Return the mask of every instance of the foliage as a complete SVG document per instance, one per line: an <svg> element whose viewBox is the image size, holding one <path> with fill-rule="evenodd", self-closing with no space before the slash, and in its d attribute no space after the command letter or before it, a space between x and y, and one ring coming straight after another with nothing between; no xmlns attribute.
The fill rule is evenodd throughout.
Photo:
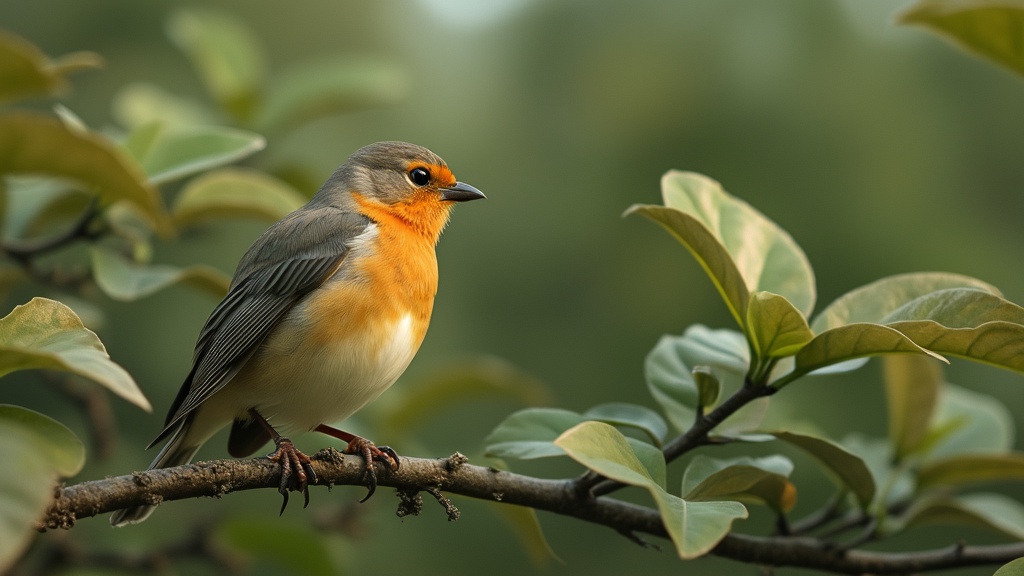
<svg viewBox="0 0 1024 576"><path fill-rule="evenodd" d="M724 439L746 441L773 438L812 454L838 483L840 492L852 495L851 513L870 518L874 538L888 537L925 522L980 524L1016 539L1024 528L1024 505L997 493L964 493L978 482L1020 479L1023 454L1010 450L1011 445L983 432L968 442L957 441L957 432L998 418L1009 429L1004 412L958 413L955 428L936 416L948 388L938 367L948 354L1024 373L1024 309L1004 299L994 287L973 278L947 273L916 273L887 278L843 295L811 319L814 295L813 274L803 253L790 236L747 204L727 194L718 183L695 173L670 172L662 180L664 206L636 205L625 213L644 215L664 227L690 251L710 277L739 326L740 332L693 327L681 336L665 336L647 359L648 387L671 423L684 432L701 424L716 395L701 391L696 374L714 374L735 391L746 389L763 398L816 374L860 368L862 357L887 355L885 386L889 397L890 438L887 445L875 440L839 443L810 434L762 429L755 415ZM749 458L717 465L716 486L698 490L693 477L708 478L708 458L699 455L685 468L683 491L665 492L661 436L627 440L601 417L588 418L561 410L533 409L511 415L487 440L492 456L532 458L566 454L592 471L620 483L648 488L658 505L681 558L690 558L711 549L729 531L732 520L747 516L730 507L702 511L702 531L674 529L694 503L761 502L783 516L796 497L796 487L787 481L792 464L771 471L753 465ZM638 418L623 418L611 423L644 429ZM654 415L643 414L643 421L657 421ZM781 454L767 457L790 462Z"/></svg>
<svg viewBox="0 0 1024 576"><path fill-rule="evenodd" d="M624 402L604 403L579 413L557 408L530 408L511 415L486 439L488 455L509 459L567 458L586 469L576 484L600 497L631 486L654 503L679 558L690 559L709 553L759 505L777 518L781 536L801 536L864 528L858 539L888 539L927 524L978 526L1013 540L1024 540L1024 505L1000 491L1007 483L1024 480L1024 454L1014 451L1013 423L1006 409L993 399L945 381L942 367L952 356L1024 374L1024 310L985 281L948 272L920 272L887 277L848 292L814 314L817 295L813 268L793 237L746 202L727 193L719 183L698 173L670 171L663 177L661 205L635 205L625 212L651 219L681 243L707 274L736 325L731 328L690 327L681 334L662 337L643 362L646 387L660 411ZM51 115L11 107L0 109L0 174L3 180L3 251L11 262L4 274L71 299L94 287L111 299L131 302L180 283L219 296L226 290L227 276L209 266L153 263L154 246L226 217L279 218L305 201L284 175L227 165L246 160L274 139L317 117L395 101L406 88L395 70L377 61L344 59L298 67L285 74L270 75L255 35L223 12L196 8L177 12L168 20L168 36L192 61L214 104L197 102L150 84L127 85L112 105L122 125L114 130L95 131L67 108ZM12 566L27 546L40 513L48 506L53 482L76 475L86 460L81 440L60 422L20 406L0 405L0 457L10 464L0 474L0 572ZM67 305L37 297L0 319L0 373L40 368L85 378L148 411L150 404L129 374L110 358L96 334ZM874 356L883 356L889 431L887 439L850 435L842 439L763 426L771 397L792 385L811 386L830 374L856 371ZM1017 72L1024 73L1020 34L1023 10L1015 4L986 2L923 1L904 12L899 21L924 25ZM335 564L323 541L306 532L264 523L232 520L218 525L211 537L220 548L304 571L331 571ZM83 52L52 60L28 42L5 33L0 36L0 103L61 93L71 72L97 67L98 56ZM490 368L443 380L392 411L392 418L408 427L410 408L473 390L514 388L532 404L545 395L519 374ZM809 455L835 483L835 496L812 523L789 519L800 489L791 478L797 464L792 449ZM771 453L720 458L704 453L728 443ZM81 276L54 273L54 254L86 264ZM526 541L545 545L533 516L517 523ZM1020 574L1020 560L1002 567L997 574ZM671 483L671 464L691 455ZM93 243L83 258L73 247Z"/></svg>

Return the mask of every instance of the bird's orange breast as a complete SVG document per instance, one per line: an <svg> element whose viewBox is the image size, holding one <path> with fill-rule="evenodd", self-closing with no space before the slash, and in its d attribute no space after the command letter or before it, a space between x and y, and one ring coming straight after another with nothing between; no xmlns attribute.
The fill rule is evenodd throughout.
<svg viewBox="0 0 1024 576"><path fill-rule="evenodd" d="M358 334L364 335L371 350L386 347L391 337L389 330L408 316L411 321L413 347L418 348L424 337L429 323L438 281L437 263L434 247L448 216L449 208L433 198L413 198L396 206L389 206L353 193L361 212L372 220L376 229L376 235L367 246L354 251L345 260L337 276L323 285L309 302L307 312L313 323L306 342L324 344L341 341Z"/></svg>

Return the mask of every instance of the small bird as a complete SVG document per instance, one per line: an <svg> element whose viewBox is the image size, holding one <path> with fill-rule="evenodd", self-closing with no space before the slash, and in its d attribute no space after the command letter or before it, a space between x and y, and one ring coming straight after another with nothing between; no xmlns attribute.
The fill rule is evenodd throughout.
<svg viewBox="0 0 1024 576"><path fill-rule="evenodd" d="M186 465L213 434L231 423L228 451L233 457L246 457L272 439L277 449L268 457L281 465L282 513L288 502L288 490L303 492L308 505L308 484L317 482L308 458L282 434L315 430L347 442L346 452L364 457L369 498L376 486L374 460L398 470L399 458L393 450L326 424L347 418L386 391L406 369L426 335L438 282L435 246L455 203L485 198L478 189L456 180L444 161L426 148L403 142L379 142L359 149L340 166L308 203L264 231L241 259L225 298L216 306L199 334L190 371L173 402L163 430L149 447L169 438L148 469ZM109 520L114 527L141 522L156 508L148 505L116 511Z"/></svg>

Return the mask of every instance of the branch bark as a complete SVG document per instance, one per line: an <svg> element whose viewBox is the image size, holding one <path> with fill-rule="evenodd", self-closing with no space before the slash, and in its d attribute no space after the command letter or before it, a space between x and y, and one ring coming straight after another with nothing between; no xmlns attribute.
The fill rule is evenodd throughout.
<svg viewBox="0 0 1024 576"><path fill-rule="evenodd" d="M378 467L378 486L395 488L409 495L424 490L436 495L437 491L508 504L526 506L602 525L624 534L642 533L668 538L657 510L606 497L590 498L576 490L574 481L542 479L468 464L464 456L457 454L444 459L401 458L401 469L394 473ZM58 488L54 502L41 521L40 529L71 528L77 520L106 513L125 507L195 497L220 497L234 491L278 487L280 476L278 465L264 458L247 460L220 460L93 481ZM1004 563L1024 555L1024 542L990 546L970 546L956 545L940 549L900 553L837 549L822 540L804 537L766 537L732 534L721 541L711 553L742 562L773 566L793 566L845 574L892 574L929 571L966 566ZM364 467L361 458L346 456L334 449L325 449L313 457L313 467L323 485L361 485Z"/></svg>

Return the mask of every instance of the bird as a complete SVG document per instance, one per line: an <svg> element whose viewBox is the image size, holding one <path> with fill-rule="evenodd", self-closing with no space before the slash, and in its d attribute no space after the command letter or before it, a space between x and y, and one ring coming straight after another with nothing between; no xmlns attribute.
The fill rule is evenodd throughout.
<svg viewBox="0 0 1024 576"><path fill-rule="evenodd" d="M308 456L298 450L286 434L317 430L348 443L345 452L364 457L367 500L376 488L375 460L396 471L401 463L394 450L329 425L349 417L388 389L406 369L421 345L429 324L438 283L436 245L455 204L485 198L480 190L456 179L444 161L426 147L391 140L361 147L336 169L309 202L269 227L242 256L225 297L214 309L198 335L191 368L169 410L164 427L149 447L166 441L148 469L187 465L210 436L230 424L228 451L235 458L247 457L271 440L276 448L268 457L281 465L282 514L290 491L302 491L308 506L308 485L317 481ZM109 519L113 527L142 522L155 510L153 504L117 510Z"/></svg>

